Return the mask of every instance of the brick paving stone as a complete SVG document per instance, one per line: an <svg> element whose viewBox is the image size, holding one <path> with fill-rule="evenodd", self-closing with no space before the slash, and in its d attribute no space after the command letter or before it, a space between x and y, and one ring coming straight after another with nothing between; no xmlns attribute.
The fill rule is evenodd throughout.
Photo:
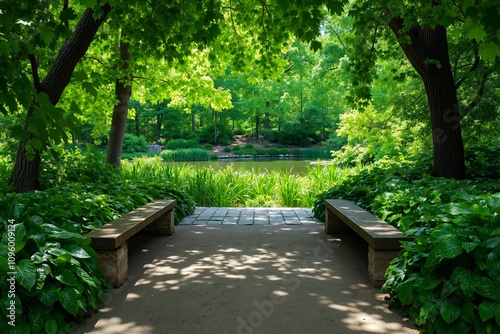
<svg viewBox="0 0 500 334"><path fill-rule="evenodd" d="M206 220L196 220L191 224L196 225L206 225L208 221Z"/></svg>
<svg viewBox="0 0 500 334"><path fill-rule="evenodd" d="M220 225L222 224L222 220L211 220L207 222L207 225Z"/></svg>

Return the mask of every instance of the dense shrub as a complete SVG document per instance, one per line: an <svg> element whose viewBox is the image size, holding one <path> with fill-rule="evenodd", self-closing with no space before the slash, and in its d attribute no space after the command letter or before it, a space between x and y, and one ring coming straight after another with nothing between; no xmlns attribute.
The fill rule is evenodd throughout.
<svg viewBox="0 0 500 334"><path fill-rule="evenodd" d="M256 154L259 155L264 155L266 154L266 150L262 148L259 147L255 149Z"/></svg>
<svg viewBox="0 0 500 334"><path fill-rule="evenodd" d="M213 148L213 146L211 144L207 143L204 144L204 149L207 150L212 150Z"/></svg>
<svg viewBox="0 0 500 334"><path fill-rule="evenodd" d="M210 153L209 157L210 157L211 160L218 159L218 155L215 153Z"/></svg>
<svg viewBox="0 0 500 334"><path fill-rule="evenodd" d="M293 150L292 153L292 154L297 155L301 155L301 150L297 148Z"/></svg>
<svg viewBox="0 0 500 334"><path fill-rule="evenodd" d="M148 145L146 140L144 136L142 136L142 135L138 137L134 135L128 133L124 135L123 148L122 152L125 153L134 153L145 152L147 148Z"/></svg>
<svg viewBox="0 0 500 334"><path fill-rule="evenodd" d="M231 151L231 148L229 147L224 147L224 152L228 152L227 153Z"/></svg>
<svg viewBox="0 0 500 334"><path fill-rule="evenodd" d="M235 150L234 153L234 155L241 155L240 150Z"/></svg>
<svg viewBox="0 0 500 334"><path fill-rule="evenodd" d="M285 155L290 153L288 149L284 148L283 148L279 150L279 154L283 154Z"/></svg>
<svg viewBox="0 0 500 334"><path fill-rule="evenodd" d="M234 145L233 148L234 151L240 150L242 148L238 145Z"/></svg>
<svg viewBox="0 0 500 334"><path fill-rule="evenodd" d="M278 149L274 148L270 148L269 150L268 148L267 154L272 156L274 155L278 155L279 153Z"/></svg>
<svg viewBox="0 0 500 334"><path fill-rule="evenodd" d="M165 148L166 150L187 149L192 149L199 148L199 144L197 140L195 139L187 139L189 140L183 139L175 139L167 142L166 146L165 144Z"/></svg>
<svg viewBox="0 0 500 334"><path fill-rule="evenodd" d="M253 149L254 147L254 145L249 143L248 143L243 147L246 149Z"/></svg>

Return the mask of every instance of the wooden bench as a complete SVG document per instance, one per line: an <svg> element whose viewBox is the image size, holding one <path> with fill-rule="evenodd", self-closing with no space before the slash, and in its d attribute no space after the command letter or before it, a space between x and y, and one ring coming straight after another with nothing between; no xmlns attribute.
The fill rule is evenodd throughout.
<svg viewBox="0 0 500 334"><path fill-rule="evenodd" d="M163 235L169 235L173 234L175 225L173 208L176 206L176 200L156 200L128 213L123 216L108 223L84 235L91 238L91 247L95 249L99 257L98 262L98 266L105 275L106 279L115 287L121 286L128 276L128 261L127 240L149 225L151 233Z"/></svg>
<svg viewBox="0 0 500 334"><path fill-rule="evenodd" d="M326 214L325 217L325 232L329 234L344 233L350 233L354 232L361 236L368 244L368 277L373 286L380 287L385 283L385 273L391 261L397 256L401 249L400 241L412 239L404 237L401 231L351 202L346 200L336 199L329 199L325 201Z"/></svg>

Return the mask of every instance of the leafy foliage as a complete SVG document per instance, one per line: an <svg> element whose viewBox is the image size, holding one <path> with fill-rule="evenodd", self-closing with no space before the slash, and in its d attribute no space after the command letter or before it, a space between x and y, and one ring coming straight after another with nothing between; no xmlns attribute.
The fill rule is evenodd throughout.
<svg viewBox="0 0 500 334"><path fill-rule="evenodd" d="M324 200L328 198L344 198L354 202L403 231L415 240L401 243L403 249L388 270L384 291L391 295L391 306L404 315L410 316L415 324L427 326L423 333L473 332L478 333L492 333L500 330L500 318L495 318L500 307L500 295L495 292L500 287L499 274L500 240L498 236L500 225L500 185L496 179L489 179L473 174L473 170L484 170L486 165L493 169L498 168L498 161L492 164L486 159L483 164L470 169L470 174L477 177L473 180L454 180L430 177L430 163L424 158L414 161L402 161L380 160L372 166L367 166L359 173L349 177L335 187L319 195L313 210L316 217L324 219Z"/></svg>
<svg viewBox="0 0 500 334"><path fill-rule="evenodd" d="M175 150L163 150L160 154L161 158L165 161L200 161L209 160L210 154L209 152L203 149L179 149Z"/></svg>
<svg viewBox="0 0 500 334"><path fill-rule="evenodd" d="M166 181L157 179L154 183L146 179L134 178L132 173L128 178L114 172L105 164L102 153L92 150L83 155L78 151L73 155L61 152L61 159L58 164L50 160L44 161L43 185L53 186L46 190L22 194L4 193L0 195L0 212L2 241L0 245L1 287L0 302L4 315L9 301L7 284L8 260L8 219L15 219L16 268L18 285L16 291L16 330L35 333L46 331L53 333L70 332L68 320L81 320L86 313L96 311L104 302L103 293L108 287L96 263L97 255L89 245L91 240L81 235L155 199L166 198L177 199L178 203L175 210L176 222L194 211L194 202L186 193L176 190ZM13 328L6 323L6 317L1 317L0 322L1 333L11 333Z"/></svg>
<svg viewBox="0 0 500 334"><path fill-rule="evenodd" d="M168 141L164 148L167 150L186 149L195 148L199 148L200 146L197 140L191 139L187 140L183 139L174 139L169 141Z"/></svg>
<svg viewBox="0 0 500 334"><path fill-rule="evenodd" d="M123 150L121 150L125 153L142 153L146 151L147 145L148 145L144 136L135 136L131 134L125 134L123 144Z"/></svg>

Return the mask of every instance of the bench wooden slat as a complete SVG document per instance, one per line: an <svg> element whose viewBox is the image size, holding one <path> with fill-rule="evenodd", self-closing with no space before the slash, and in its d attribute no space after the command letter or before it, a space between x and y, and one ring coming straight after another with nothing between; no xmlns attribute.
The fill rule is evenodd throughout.
<svg viewBox="0 0 500 334"><path fill-rule="evenodd" d="M359 235L374 249L400 249L400 240L411 240L404 237L401 231L351 202L346 200L336 199L331 200L326 200L325 204L328 208L331 211Z"/></svg>
<svg viewBox="0 0 500 334"><path fill-rule="evenodd" d="M91 247L95 249L106 249L111 250L117 248L132 236L141 230L166 212L172 210L176 203L176 200L157 200L126 214L125 215L84 235L91 238Z"/></svg>

